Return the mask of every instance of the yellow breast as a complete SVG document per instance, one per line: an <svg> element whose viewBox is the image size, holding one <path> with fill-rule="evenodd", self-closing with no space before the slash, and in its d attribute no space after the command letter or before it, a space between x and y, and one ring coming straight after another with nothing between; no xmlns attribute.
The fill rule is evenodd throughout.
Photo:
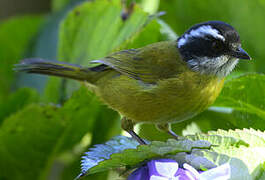
<svg viewBox="0 0 265 180"><path fill-rule="evenodd" d="M157 82L157 84L147 84L124 75L117 76L116 78L112 78L98 86L98 89L95 91L97 95L101 97L102 101L118 112L137 123L138 122L163 123L178 122L185 120L201 112L214 102L222 89L224 80L212 76L199 74L195 72L188 71L188 72L180 74L176 77L171 78Z"/></svg>

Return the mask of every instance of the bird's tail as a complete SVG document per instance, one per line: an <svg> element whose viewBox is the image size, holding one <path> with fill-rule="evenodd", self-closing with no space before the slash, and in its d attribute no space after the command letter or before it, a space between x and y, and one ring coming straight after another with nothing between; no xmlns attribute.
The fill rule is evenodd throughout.
<svg viewBox="0 0 265 180"><path fill-rule="evenodd" d="M50 75L68 78L83 81L87 81L91 83L94 81L97 75L97 72L90 68L85 68L81 66L72 64L70 64L58 61L52 61L35 58L30 58L32 59L27 59L23 60L20 64L16 64L14 68L15 71L40 74Z"/></svg>

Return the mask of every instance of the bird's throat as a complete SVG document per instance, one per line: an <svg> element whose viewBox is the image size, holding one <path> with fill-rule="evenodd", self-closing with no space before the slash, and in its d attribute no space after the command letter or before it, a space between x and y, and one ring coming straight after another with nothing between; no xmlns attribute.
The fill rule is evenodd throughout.
<svg viewBox="0 0 265 180"><path fill-rule="evenodd" d="M202 74L205 74L214 75L218 77L222 78L226 76L234 69L238 62L238 59L231 58L227 56L223 56L211 58L205 57L195 58L187 61L188 66L194 71L199 72Z"/></svg>

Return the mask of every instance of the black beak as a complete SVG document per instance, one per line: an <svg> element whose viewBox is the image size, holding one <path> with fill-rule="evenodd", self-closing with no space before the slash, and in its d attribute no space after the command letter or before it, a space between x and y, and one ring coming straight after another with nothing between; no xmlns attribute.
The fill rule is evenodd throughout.
<svg viewBox="0 0 265 180"><path fill-rule="evenodd" d="M233 57L240 59L252 60L251 59L251 58L246 51L241 48L237 49L239 50L231 51L230 55Z"/></svg>

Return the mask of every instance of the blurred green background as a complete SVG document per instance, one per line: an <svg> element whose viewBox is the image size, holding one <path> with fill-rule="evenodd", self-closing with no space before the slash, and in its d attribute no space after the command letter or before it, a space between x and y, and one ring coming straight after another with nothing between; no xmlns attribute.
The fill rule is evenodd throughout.
<svg viewBox="0 0 265 180"><path fill-rule="evenodd" d="M233 25L239 32L244 49L252 56L252 61L241 61L235 71L230 78L239 74L252 72L265 73L264 31L265 27L265 0L235 0L231 1L223 0L218 1L210 0L139 0L135 1L105 0L86 1L82 0L57 0L45 1L16 0L9 1L1 0L0 5L0 163L0 180L33 179L73 179L80 171L80 162L82 154L94 144L102 143L121 133L119 115L100 103L98 99L83 86L74 81L36 75L19 74L12 71L13 64L18 63L21 59L29 57L38 57L46 59L54 59L84 65L89 65L89 60L103 57L114 51L121 49L142 47L147 44L164 40L174 39L194 24L204 21L213 20L221 20ZM224 90L223 96L230 96L240 100L239 106L247 103L261 110L260 114L250 113L242 108L234 108L231 104L226 106L224 102L227 100L221 97L217 100L216 106L222 104L226 107L233 107L234 111L228 108L222 109L213 107L193 119L174 125L173 129L179 134L186 134L218 129L253 128L265 130L264 115L264 107L265 97L264 76L260 78L243 80L246 87L235 92L229 89L237 89L239 85L228 84ZM165 140L168 136L155 130L153 125L136 126L137 131L144 137L151 140ZM86 177L88 179L123 179L114 172L109 172ZM158 18L154 18L161 10L167 13ZM132 9L131 3L136 3ZM122 17L128 17L124 21Z"/></svg>

